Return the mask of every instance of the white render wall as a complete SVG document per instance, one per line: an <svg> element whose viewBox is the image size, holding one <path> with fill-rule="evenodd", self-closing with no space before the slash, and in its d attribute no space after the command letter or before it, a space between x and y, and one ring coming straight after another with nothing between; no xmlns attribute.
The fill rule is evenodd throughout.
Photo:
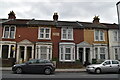
<svg viewBox="0 0 120 80"><path fill-rule="evenodd" d="M108 31L109 39L109 49L110 59L115 59L115 53L114 48L120 48L120 42L116 41L114 41L114 33L112 32L117 31L119 30L116 29L111 29ZM120 53L120 52L119 51L119 53ZM119 56L120 56L120 55L119 54Z"/></svg>

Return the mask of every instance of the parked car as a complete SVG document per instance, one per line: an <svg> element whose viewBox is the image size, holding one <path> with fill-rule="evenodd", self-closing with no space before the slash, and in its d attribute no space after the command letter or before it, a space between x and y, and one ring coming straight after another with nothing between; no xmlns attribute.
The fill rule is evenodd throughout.
<svg viewBox="0 0 120 80"><path fill-rule="evenodd" d="M92 72L93 73L97 73L110 72L115 72L119 73L120 71L120 62L117 60L106 60L100 64L96 64L88 65L86 68L86 70L88 73Z"/></svg>
<svg viewBox="0 0 120 80"><path fill-rule="evenodd" d="M12 71L15 73L19 74L24 73L42 73L49 74L54 73L55 69L55 67L54 62L53 64L50 60L40 59L31 59L33 60L29 60L29 61L22 64L17 64L12 67Z"/></svg>

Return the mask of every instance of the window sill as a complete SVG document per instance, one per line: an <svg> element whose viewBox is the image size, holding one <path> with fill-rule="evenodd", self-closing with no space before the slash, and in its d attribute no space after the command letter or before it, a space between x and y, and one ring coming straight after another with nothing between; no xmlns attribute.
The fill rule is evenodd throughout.
<svg viewBox="0 0 120 80"><path fill-rule="evenodd" d="M60 60L60 62L75 62L75 60Z"/></svg>
<svg viewBox="0 0 120 80"><path fill-rule="evenodd" d="M74 39L60 39L63 40L74 41Z"/></svg>
<svg viewBox="0 0 120 80"><path fill-rule="evenodd" d="M38 40L50 40L52 39L42 38L38 38Z"/></svg>
<svg viewBox="0 0 120 80"><path fill-rule="evenodd" d="M4 39L16 39L14 38L1 38Z"/></svg>

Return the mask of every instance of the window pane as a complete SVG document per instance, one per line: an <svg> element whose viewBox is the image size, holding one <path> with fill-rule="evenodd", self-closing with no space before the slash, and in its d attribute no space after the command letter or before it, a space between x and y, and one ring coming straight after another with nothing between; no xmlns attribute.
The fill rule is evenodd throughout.
<svg viewBox="0 0 120 80"><path fill-rule="evenodd" d="M42 34L40 34L40 38L44 38L44 35Z"/></svg>
<svg viewBox="0 0 120 80"><path fill-rule="evenodd" d="M44 33L44 28L40 28L40 33Z"/></svg>
<svg viewBox="0 0 120 80"><path fill-rule="evenodd" d="M49 34L46 34L46 38L49 38Z"/></svg>
<svg viewBox="0 0 120 80"><path fill-rule="evenodd" d="M99 31L97 29L95 32L95 40L99 40Z"/></svg>
<svg viewBox="0 0 120 80"><path fill-rule="evenodd" d="M105 59L105 54L100 54L100 59Z"/></svg>
<svg viewBox="0 0 120 80"><path fill-rule="evenodd" d="M71 60L71 54L65 54L65 60Z"/></svg>
<svg viewBox="0 0 120 80"><path fill-rule="evenodd" d="M64 35L63 33L63 39L66 39L67 38L65 33Z"/></svg>
<svg viewBox="0 0 120 80"><path fill-rule="evenodd" d="M65 36L67 36L66 32L67 34L67 29L65 28L61 29L63 30L62 33L62 37L63 39L67 39L67 37Z"/></svg>
<svg viewBox="0 0 120 80"><path fill-rule="evenodd" d="M8 38L9 36L9 27L5 27L4 38Z"/></svg>
<svg viewBox="0 0 120 80"><path fill-rule="evenodd" d="M98 48L95 48L95 50L96 60L98 57Z"/></svg>
<svg viewBox="0 0 120 80"><path fill-rule="evenodd" d="M41 59L47 59L47 47L45 46L41 46L40 50L41 48Z"/></svg>
<svg viewBox="0 0 120 80"><path fill-rule="evenodd" d="M63 54L61 54L61 60L63 60Z"/></svg>
<svg viewBox="0 0 120 80"><path fill-rule="evenodd" d="M114 31L114 41L118 41L117 40L118 35L117 37L117 31Z"/></svg>
<svg viewBox="0 0 120 80"><path fill-rule="evenodd" d="M66 48L66 53L71 53L71 49L70 48Z"/></svg>
<svg viewBox="0 0 120 80"><path fill-rule="evenodd" d="M11 31L15 31L15 27L11 27Z"/></svg>
<svg viewBox="0 0 120 80"><path fill-rule="evenodd" d="M68 29L68 39L72 39L72 30L70 29Z"/></svg>
<svg viewBox="0 0 120 80"><path fill-rule="evenodd" d="M66 29L63 29L63 34L66 34Z"/></svg>
<svg viewBox="0 0 120 80"><path fill-rule="evenodd" d="M105 64L108 65L112 63L110 61L106 61Z"/></svg>
<svg viewBox="0 0 120 80"><path fill-rule="evenodd" d="M103 40L104 35L103 37L103 33L104 32L100 31L100 40Z"/></svg>
<svg viewBox="0 0 120 80"><path fill-rule="evenodd" d="M100 48L100 53L105 53L105 48Z"/></svg>
<svg viewBox="0 0 120 80"><path fill-rule="evenodd" d="M119 62L117 61L112 61L112 64L119 64Z"/></svg>
<svg viewBox="0 0 120 80"><path fill-rule="evenodd" d="M10 34L10 38L14 38L15 31L12 31L11 29Z"/></svg>
<svg viewBox="0 0 120 80"><path fill-rule="evenodd" d="M50 29L46 29L46 33L49 33L50 31Z"/></svg>

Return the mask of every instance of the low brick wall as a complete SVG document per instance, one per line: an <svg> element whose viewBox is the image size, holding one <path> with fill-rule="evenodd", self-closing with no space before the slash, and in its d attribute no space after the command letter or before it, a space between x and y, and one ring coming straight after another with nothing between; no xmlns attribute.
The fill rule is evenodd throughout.
<svg viewBox="0 0 120 80"><path fill-rule="evenodd" d="M14 62L14 58L11 58L7 59L2 59L2 67L9 67L13 66L15 61Z"/></svg>
<svg viewBox="0 0 120 80"><path fill-rule="evenodd" d="M76 68L80 68L84 67L83 64L79 63L71 63L63 62L65 63L61 62L58 62L56 65L57 68L64 69L70 69L68 68L72 69L71 68L75 69Z"/></svg>

